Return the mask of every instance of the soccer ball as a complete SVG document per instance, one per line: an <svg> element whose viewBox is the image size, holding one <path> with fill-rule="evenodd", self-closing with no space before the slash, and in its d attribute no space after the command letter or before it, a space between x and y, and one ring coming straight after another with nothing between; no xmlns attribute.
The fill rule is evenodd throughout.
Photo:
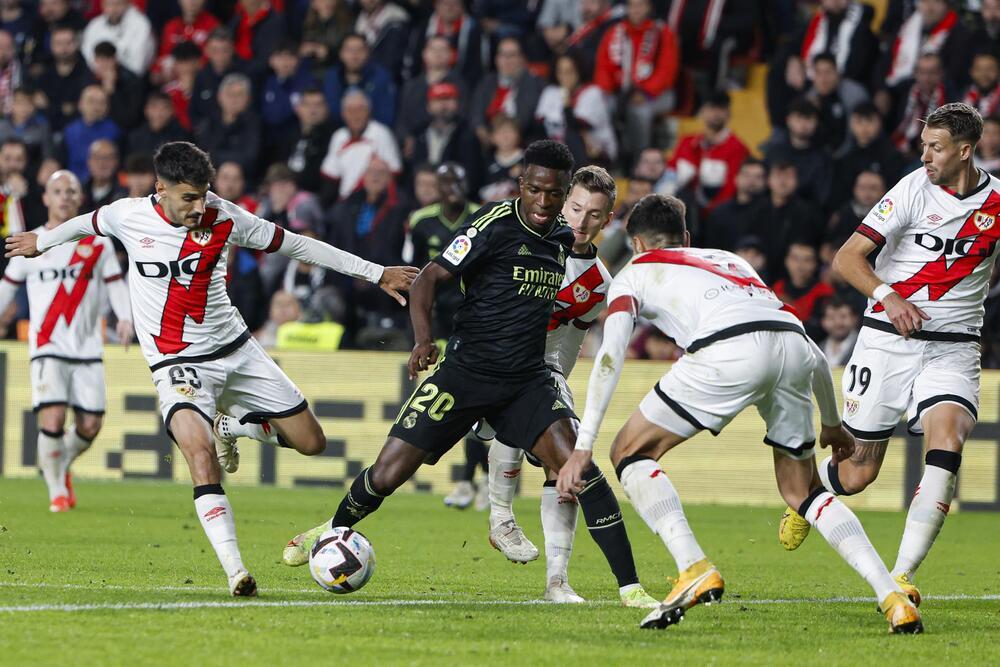
<svg viewBox="0 0 1000 667"><path fill-rule="evenodd" d="M330 592L338 594L350 593L358 590L366 584L374 572L376 563L373 547L367 538L355 530L345 527L336 527L324 532L315 543L310 552L309 568L313 578L321 587Z"/></svg>

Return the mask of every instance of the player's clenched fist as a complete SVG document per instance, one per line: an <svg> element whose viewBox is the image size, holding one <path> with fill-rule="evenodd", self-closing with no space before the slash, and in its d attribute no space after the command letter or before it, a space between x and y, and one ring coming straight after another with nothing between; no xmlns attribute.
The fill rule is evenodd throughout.
<svg viewBox="0 0 1000 667"><path fill-rule="evenodd" d="M833 462L836 463L846 460L853 454L855 447L855 438L840 424L833 426L829 426L823 425L820 434L820 444L822 448L831 447Z"/></svg>
<svg viewBox="0 0 1000 667"><path fill-rule="evenodd" d="M40 253L37 248L37 235L33 232L19 232L7 238L5 244L5 257L10 258L17 256L32 257L38 256Z"/></svg>
<svg viewBox="0 0 1000 667"><path fill-rule="evenodd" d="M897 330L904 338L908 338L922 328L923 321L932 319L923 310L908 301L898 294L891 294L883 300L886 314Z"/></svg>
<svg viewBox="0 0 1000 667"><path fill-rule="evenodd" d="M406 306L406 299L399 293L403 291L408 291L413 281L419 273L419 268L408 266L401 266L397 267L385 267L381 278L378 284L381 289L391 296L402 306Z"/></svg>
<svg viewBox="0 0 1000 667"><path fill-rule="evenodd" d="M426 370L434 365L437 361L439 354L438 346L433 342L418 343L414 347L407 365L410 379L416 379L420 371Z"/></svg>

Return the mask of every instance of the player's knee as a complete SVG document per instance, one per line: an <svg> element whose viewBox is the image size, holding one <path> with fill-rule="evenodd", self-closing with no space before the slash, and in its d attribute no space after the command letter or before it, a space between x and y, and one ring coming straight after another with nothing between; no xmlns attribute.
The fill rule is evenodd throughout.
<svg viewBox="0 0 1000 667"><path fill-rule="evenodd" d="M65 409L59 406L53 406L40 411L37 418L39 428L48 432L59 432L63 431L65 422Z"/></svg>
<svg viewBox="0 0 1000 667"><path fill-rule="evenodd" d="M391 465L382 465L374 464L368 470L368 482L371 487L371 491L381 496L386 496L390 495L400 486L407 481L401 473L400 469Z"/></svg>
<svg viewBox="0 0 1000 667"><path fill-rule="evenodd" d="M90 441L94 440L101 430L103 423L102 417L94 415L89 415L85 416L78 416L76 420L75 427L78 435L85 440Z"/></svg>
<svg viewBox="0 0 1000 667"><path fill-rule="evenodd" d="M294 445L295 449L300 453L307 456L314 456L322 454L325 450L327 442L324 435L321 430L310 432L297 439Z"/></svg>
<svg viewBox="0 0 1000 667"><path fill-rule="evenodd" d="M857 466L846 475L842 469L840 476L840 483L844 492L842 495L852 495L864 491L868 486L874 482L878 474L878 468L873 466Z"/></svg>
<svg viewBox="0 0 1000 667"><path fill-rule="evenodd" d="M189 464L191 476L195 483L212 483L218 481L221 469L214 448L204 447L199 447L190 452L187 457Z"/></svg>

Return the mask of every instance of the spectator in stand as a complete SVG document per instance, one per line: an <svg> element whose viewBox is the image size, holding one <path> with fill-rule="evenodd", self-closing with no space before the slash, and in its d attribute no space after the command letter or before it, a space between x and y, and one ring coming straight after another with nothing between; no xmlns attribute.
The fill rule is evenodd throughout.
<svg viewBox="0 0 1000 667"><path fill-rule="evenodd" d="M494 117L492 122L491 143L493 149L487 166L483 185L478 192L479 200L484 202L497 201L519 196L519 179L522 174L523 144L519 123L511 117L501 115Z"/></svg>
<svg viewBox="0 0 1000 667"><path fill-rule="evenodd" d="M74 28L68 25L57 25L52 32L50 42L52 57L52 62L46 66L36 82L40 94L39 107L47 110L48 116L54 133L59 133L76 116L78 101L85 87L94 82L94 78L79 52L79 43L78 36Z"/></svg>
<svg viewBox="0 0 1000 667"><path fill-rule="evenodd" d="M766 283L770 282L767 267L767 258L762 240L754 235L747 235L737 240L734 247L733 252L738 256L747 261L754 270L761 278Z"/></svg>
<svg viewBox="0 0 1000 667"><path fill-rule="evenodd" d="M13 102L13 91L22 85L23 76L21 64L17 56L14 38L11 33L5 30L0 30L0 113L6 115L10 113Z"/></svg>
<svg viewBox="0 0 1000 667"><path fill-rule="evenodd" d="M484 34L489 38L491 47L496 45L497 41L505 37L514 37L522 39L533 32L537 16L539 2L533 2L527 3L522 0L476 0L473 4L475 14L479 19Z"/></svg>
<svg viewBox="0 0 1000 667"><path fill-rule="evenodd" d="M539 99L545 83L528 71L520 42L515 38L504 38L499 41L495 58L496 72L486 75L475 89L470 106L470 120L481 143L485 146L489 146L491 124L496 116L502 115L513 118L517 121L521 135L527 135L532 128Z"/></svg>
<svg viewBox="0 0 1000 667"><path fill-rule="evenodd" d="M268 0L240 0L228 25L233 35L235 53L248 64L248 73L259 82L266 73L268 57L276 45L286 35L286 25L284 15L275 10Z"/></svg>
<svg viewBox="0 0 1000 667"><path fill-rule="evenodd" d="M459 91L460 109L465 107L466 93L464 82L452 66L455 55L454 49L446 38L433 36L426 41L422 54L424 68L418 76L404 82L400 94L399 109L406 111L397 115L396 128L396 136L401 142L406 137L423 129L430 121L426 108L429 87L443 82L453 84Z"/></svg>
<svg viewBox="0 0 1000 667"><path fill-rule="evenodd" d="M565 54L558 57L553 68L553 82L543 90L536 112L536 118L542 125L548 138L567 144L573 153L576 164L580 165L597 163L608 166L617 158L618 148L616 136L602 91L597 85L586 82L582 77L582 63L575 54Z"/></svg>
<svg viewBox="0 0 1000 667"><path fill-rule="evenodd" d="M1000 61L995 53L991 51L981 51L974 56L969 74L972 82L966 91L962 101L977 108L983 118L995 115L1000 111Z"/></svg>
<svg viewBox="0 0 1000 667"><path fill-rule="evenodd" d="M483 37L477 22L473 17L466 13L462 0L434 0L434 10L429 17L412 32L410 43L404 62L404 79L412 79L419 75L421 71L423 48L427 40L434 36L439 36L448 39L456 55L453 66L455 70L463 79L468 89L474 89L481 79L485 64L488 59L487 44Z"/></svg>
<svg viewBox="0 0 1000 667"><path fill-rule="evenodd" d="M86 87L82 92L79 103L80 117L66 126L64 133L64 147L67 157L67 168L71 170L82 183L89 178L87 163L90 145L98 139L106 139L117 143L121 137L121 130L108 116L108 96L99 85L93 84Z"/></svg>
<svg viewBox="0 0 1000 667"><path fill-rule="evenodd" d="M767 258L767 272L773 281L784 277L784 260L790 244L794 241L803 242L818 247L821 240L824 227L815 203L797 197L798 181L795 164L777 159L769 164L768 179L768 194L755 209L750 232L759 239Z"/></svg>
<svg viewBox="0 0 1000 667"><path fill-rule="evenodd" d="M620 197L611 224L605 229L599 249L599 256L613 275L617 274L632 256L633 252L630 239L626 231L626 227L629 215L637 202L643 197L654 192L655 182L650 179L633 173L624 194Z"/></svg>
<svg viewBox="0 0 1000 667"><path fill-rule="evenodd" d="M636 156L644 148L651 145L653 126L658 117L674 108L675 98L673 89L679 69L677 40L667 23L653 18L651 0L626 0L626 18L616 23L607 31L599 47L593 80L611 99L617 114L624 118L623 149L630 156Z"/></svg>
<svg viewBox="0 0 1000 667"><path fill-rule="evenodd" d="M787 118L787 138L779 138L767 148L765 155L768 162L776 161L789 162L795 166L798 186L797 195L821 207L825 206L829 200L832 176L832 162L828 153L817 144L817 136L819 121L819 111L813 103L803 98L792 103Z"/></svg>
<svg viewBox="0 0 1000 667"><path fill-rule="evenodd" d="M71 29L77 34L81 33L86 26L87 22L79 11L72 7L69 0L39 0L38 5L38 19L35 23L34 32L28 43L24 46L24 64L28 66L32 77L36 77L40 75L45 65L51 61L52 55L50 47L51 36L56 26L63 25Z"/></svg>
<svg viewBox="0 0 1000 667"><path fill-rule="evenodd" d="M121 187L118 181L119 153L115 143L106 139L98 139L91 144L88 152L87 163L89 178L82 184L84 201L83 207L87 210L95 210L100 207L110 204L126 194L125 190Z"/></svg>
<svg viewBox="0 0 1000 667"><path fill-rule="evenodd" d="M977 48L990 50L1000 60L1000 0L982 0L979 15L974 17L976 27L971 41Z"/></svg>
<svg viewBox="0 0 1000 667"><path fill-rule="evenodd" d="M914 79L921 77L918 71L922 55L938 55L943 78L946 74L949 83L961 89L966 85L970 66L973 45L970 32L965 27L956 11L950 8L948 0L920 0L916 4L916 9L904 22L892 40L890 48L885 51L881 62L876 69L874 84L877 90L874 100L880 111L885 117L894 117L899 115L898 109L907 105Z"/></svg>
<svg viewBox="0 0 1000 667"><path fill-rule="evenodd" d="M702 133L681 137L669 165L676 173L676 189L679 196L699 209L699 219L710 213L716 207L730 199L736 192L736 174L750 153L741 140L729 130L730 110L730 98L726 92L717 92L706 98L702 104L698 114L704 129Z"/></svg>
<svg viewBox="0 0 1000 667"><path fill-rule="evenodd" d="M382 65L371 59L371 53L367 43L362 35L350 32L342 41L339 52L340 64L327 72L323 84L334 125L340 125L343 120L340 115L341 103L346 91L353 88L362 90L370 101L372 118L385 126L392 127L396 112L396 89L390 74Z"/></svg>
<svg viewBox="0 0 1000 667"><path fill-rule="evenodd" d="M667 168L667 159L663 150L656 148L645 148L640 152L632 175L653 181L653 192L660 194L674 194L676 190L676 172Z"/></svg>
<svg viewBox="0 0 1000 667"><path fill-rule="evenodd" d="M822 313L821 326L824 338L820 347L829 364L834 367L843 367L850 358L857 341L861 320L860 316L851 303L834 296L825 302Z"/></svg>
<svg viewBox="0 0 1000 667"><path fill-rule="evenodd" d="M776 281L773 287L774 292L782 301L791 306L804 325L808 335L815 340L822 340L823 332L820 323L825 302L833 296L833 290L828 284L818 281L818 264L815 246L809 243L794 240L788 248L785 260L786 277Z"/></svg>
<svg viewBox="0 0 1000 667"><path fill-rule="evenodd" d="M852 110L859 105L868 101L868 93L862 85L853 80L841 78L837 70L835 57L830 54L820 54L813 60L813 85L806 96L819 110L819 129L820 144L829 152L833 153L842 148L846 139L848 117Z"/></svg>
<svg viewBox="0 0 1000 667"><path fill-rule="evenodd" d="M174 48L172 55L173 60L172 71L173 79L163 87L163 92L167 94L173 105L175 117L182 128L189 133L192 129L192 124L190 112L192 99L194 95L196 78L201 67L202 56L197 46L190 42L183 42Z"/></svg>
<svg viewBox="0 0 1000 667"><path fill-rule="evenodd" d="M301 304L295 295L279 289L271 298L268 319L260 329L254 332L254 336L263 347L272 347L276 345L278 329L284 324L299 321L303 316Z"/></svg>
<svg viewBox="0 0 1000 667"><path fill-rule="evenodd" d="M258 171L261 140L261 123L257 112L251 108L251 81L246 75L235 73L227 76L220 85L218 95L219 111L200 123L196 128L195 135L198 145L209 153L216 165L226 161L234 161L240 165L245 176L252 181L257 175Z"/></svg>
<svg viewBox="0 0 1000 667"><path fill-rule="evenodd" d="M251 213L256 213L258 206L258 202L252 195L246 192L246 180L241 166L237 162L228 161L217 165L216 178L212 190L222 198L237 204Z"/></svg>
<svg viewBox="0 0 1000 667"><path fill-rule="evenodd" d="M320 196L325 206L339 199L344 199L358 188L369 163L373 157L378 157L387 163L395 175L401 172L402 164L397 145L391 131L384 125L371 118L371 106L367 95L359 90L350 90L342 97L341 114L346 124L332 135L326 155L321 166L321 173L326 179Z"/></svg>
<svg viewBox="0 0 1000 667"><path fill-rule="evenodd" d="M33 6L30 12L26 11L23 0L0 0L0 29L10 34L13 39L18 61L23 63L26 52L26 48L30 48L30 42L37 19Z"/></svg>
<svg viewBox="0 0 1000 667"><path fill-rule="evenodd" d="M748 156L740 165L734 180L735 186L735 195L713 209L702 227L702 238L700 243L703 247L733 250L737 241L749 233L753 224L755 210L767 189L767 172L765 164L757 159Z"/></svg>
<svg viewBox="0 0 1000 667"><path fill-rule="evenodd" d="M261 201L256 214L294 232L320 238L324 237L326 229L323 217L323 212L318 199L314 194L299 189L296 183L294 174L285 164L275 163L268 168L264 181L264 190L265 196ZM277 289L286 272L289 262L288 258L277 253L271 253L262 258L260 264L260 274L265 288L268 294Z"/></svg>
<svg viewBox="0 0 1000 667"><path fill-rule="evenodd" d="M874 105L869 102L855 107L850 116L848 146L847 150L838 155L833 167L833 190L831 194L831 201L834 206L850 197L858 174L866 169L881 173L886 183L896 183L903 174L904 158L895 148L882 131L882 119Z"/></svg>
<svg viewBox="0 0 1000 667"><path fill-rule="evenodd" d="M413 170L413 194L418 210L437 203L439 199L438 178L436 172L436 168L428 164L424 163L416 166Z"/></svg>
<svg viewBox="0 0 1000 667"><path fill-rule="evenodd" d="M315 73L319 74L333 64L343 38L351 32L353 19L347 0L311 0L302 28L302 41L299 54L303 59L309 59Z"/></svg>
<svg viewBox="0 0 1000 667"><path fill-rule="evenodd" d="M457 162L465 168L468 187L478 190L483 181L482 154L481 147L469 125L460 113L459 90L453 83L439 83L430 87L427 94L426 107L430 120L427 126L404 140L403 155L410 165L427 163L435 168L445 162Z"/></svg>
<svg viewBox="0 0 1000 667"><path fill-rule="evenodd" d="M220 26L219 20L210 12L205 9L206 0L178 0L180 14L166 23L161 34L158 56L151 71L151 77L154 83L164 84L174 79L173 65L174 61L174 48L183 43L191 43L197 47L201 56L211 32Z"/></svg>
<svg viewBox="0 0 1000 667"><path fill-rule="evenodd" d="M869 212L883 198L888 188L883 175L875 171L864 170L857 175L851 198L836 210L831 217L825 234L820 256L825 265L832 263L834 255L855 231Z"/></svg>
<svg viewBox="0 0 1000 667"><path fill-rule="evenodd" d="M264 131L263 161L268 164L280 159L298 125L292 100L298 98L305 89L315 87L316 82L306 68L302 67L299 59L297 45L286 40L279 43L271 54L269 60L271 72L264 84L264 90L261 103L261 115Z"/></svg>
<svg viewBox="0 0 1000 667"><path fill-rule="evenodd" d="M127 0L102 0L102 13L91 20L83 32L81 44L81 51L90 69L94 68L95 47L102 42L110 42L116 47L118 60L135 75L144 77L151 66L155 53L156 41L148 18Z"/></svg>
<svg viewBox="0 0 1000 667"><path fill-rule="evenodd" d="M95 47L92 70L97 81L109 98L110 118L124 131L130 131L140 123L144 84L138 77L118 62L116 48L111 42L101 42Z"/></svg>
<svg viewBox="0 0 1000 667"><path fill-rule="evenodd" d="M1000 118L993 116L984 119L982 135L976 146L975 165L994 176L1000 175Z"/></svg>
<svg viewBox="0 0 1000 667"><path fill-rule="evenodd" d="M234 73L245 73L247 68L244 62L236 57L232 34L225 28L218 28L209 35L204 51L207 62L196 75L190 106L190 122L195 126L218 110L216 99L220 83L228 75Z"/></svg>
<svg viewBox="0 0 1000 667"><path fill-rule="evenodd" d="M43 188L32 182L28 170L29 164L28 149L24 142L17 138L7 138L0 146L0 234L7 235L20 231L31 229L44 223L47 219L46 207L42 203Z"/></svg>
<svg viewBox="0 0 1000 667"><path fill-rule="evenodd" d="M388 266L401 264L409 207L399 196L390 165L376 157L371 160L362 180L362 186L334 207L327 216L329 231L328 242L336 247L371 261ZM348 297L347 329L356 332L356 343L359 347L383 349L409 349L409 341L406 332L407 315L393 300L371 283L339 275L336 280L345 286L344 293Z"/></svg>
<svg viewBox="0 0 1000 667"><path fill-rule="evenodd" d="M125 184L127 192L125 196L130 198L147 197L154 194L156 178L151 154L141 153L134 153L126 157L125 164Z"/></svg>
<svg viewBox="0 0 1000 667"><path fill-rule="evenodd" d="M190 134L182 127L174 116L174 108L169 97L164 92L152 91L147 98L144 107L145 122L128 134L127 147L129 153L140 153L152 156L161 144L172 141L182 141L191 139Z"/></svg>
<svg viewBox="0 0 1000 667"><path fill-rule="evenodd" d="M32 91L24 87L14 90L12 108L9 116L0 117L0 142L13 138L17 138L24 142L28 151L29 171L33 174L43 159L52 157L54 150L51 128L45 116L37 110Z"/></svg>
<svg viewBox="0 0 1000 667"><path fill-rule="evenodd" d="M786 48L779 49L769 69L767 77L767 98L768 112L773 125L783 127L789 103L806 92L814 78L814 59L821 54L829 54L834 57L837 70L841 77L867 86L878 47L877 39L871 30L873 7L859 0L822 0L803 32L789 43Z"/></svg>
<svg viewBox="0 0 1000 667"><path fill-rule="evenodd" d="M924 119L934 110L945 103L950 99L945 84L941 58L938 54L930 53L919 56L915 70L916 76L906 93L903 102L901 115L891 138L893 145L910 161L917 161L921 152L921 132L924 126ZM924 0L935 2L939 0Z"/></svg>
<svg viewBox="0 0 1000 667"><path fill-rule="evenodd" d="M322 182L320 167L327 152L333 131L333 126L329 119L329 113L324 94L320 88L314 86L305 88L293 103L297 122L294 126L290 139L277 150L276 160L285 162L295 175L298 186L302 189L317 193L321 190Z"/></svg>
<svg viewBox="0 0 1000 667"><path fill-rule="evenodd" d="M559 34L545 31L546 43L558 54L561 48L575 53L582 58L583 68L586 80L592 80L594 75L596 55L607 30L625 16L625 6L613 4L611 0L568 0L578 9L580 21L573 25L573 29L562 45L553 46L551 38Z"/></svg>
<svg viewBox="0 0 1000 667"><path fill-rule="evenodd" d="M353 30L365 38L375 61L380 64L395 77L396 83L400 80L410 32L410 16L398 4L385 0L360 0L359 5L360 10Z"/></svg>

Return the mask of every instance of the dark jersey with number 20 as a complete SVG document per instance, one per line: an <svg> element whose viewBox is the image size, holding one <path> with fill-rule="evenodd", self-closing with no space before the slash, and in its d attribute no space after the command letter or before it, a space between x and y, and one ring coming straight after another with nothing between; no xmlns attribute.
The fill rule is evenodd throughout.
<svg viewBox="0 0 1000 667"><path fill-rule="evenodd" d="M561 216L544 232L537 232L521 219L518 209L519 199L486 204L460 229L450 244L433 261L463 280L465 298L457 313L454 330L448 344L446 355L449 361L478 374L508 378L524 377L545 370L544 357L547 327L564 274L565 259L572 247L574 235Z"/></svg>

